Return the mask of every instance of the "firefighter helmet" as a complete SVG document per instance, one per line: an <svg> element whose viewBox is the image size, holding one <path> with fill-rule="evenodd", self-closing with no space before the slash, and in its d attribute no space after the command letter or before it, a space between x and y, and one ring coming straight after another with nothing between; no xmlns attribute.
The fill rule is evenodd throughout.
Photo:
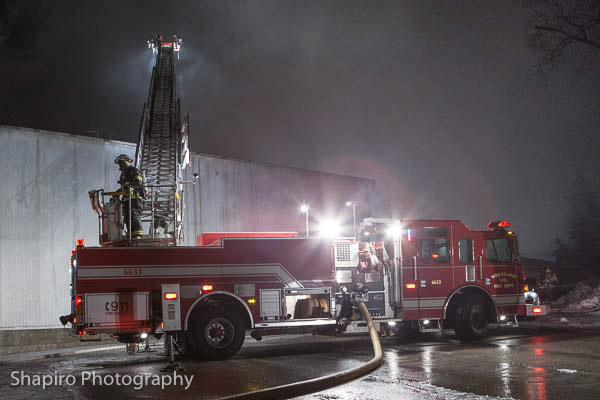
<svg viewBox="0 0 600 400"><path fill-rule="evenodd" d="M128 156L124 154L120 154L122 155L117 156L114 161L115 164L119 164L122 162L126 162L130 163L134 160L131 160Z"/></svg>

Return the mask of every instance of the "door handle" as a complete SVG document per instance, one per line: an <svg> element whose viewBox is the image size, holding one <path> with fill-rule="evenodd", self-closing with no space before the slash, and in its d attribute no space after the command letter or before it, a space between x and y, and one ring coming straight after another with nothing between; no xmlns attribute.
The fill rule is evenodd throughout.
<svg viewBox="0 0 600 400"><path fill-rule="evenodd" d="M417 278L417 257L415 256L413 256L413 261L414 275L414 279L416 282Z"/></svg>

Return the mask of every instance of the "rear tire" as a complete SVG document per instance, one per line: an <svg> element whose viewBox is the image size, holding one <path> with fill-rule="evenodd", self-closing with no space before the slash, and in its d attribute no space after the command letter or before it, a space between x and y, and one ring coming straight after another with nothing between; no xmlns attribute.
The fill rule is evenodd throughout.
<svg viewBox="0 0 600 400"><path fill-rule="evenodd" d="M194 313L191 332L188 337L190 344L190 349L196 357L206 360L224 360L231 357L238 352L244 342L245 334L245 327L241 316L232 308L213 309L209 308L200 308Z"/></svg>
<svg viewBox="0 0 600 400"><path fill-rule="evenodd" d="M489 317L485 300L481 295L474 293L463 294L458 300L457 298L458 303L455 309L454 320L454 328L457 338L463 341L474 340L478 340L486 336L488 331L488 321Z"/></svg>

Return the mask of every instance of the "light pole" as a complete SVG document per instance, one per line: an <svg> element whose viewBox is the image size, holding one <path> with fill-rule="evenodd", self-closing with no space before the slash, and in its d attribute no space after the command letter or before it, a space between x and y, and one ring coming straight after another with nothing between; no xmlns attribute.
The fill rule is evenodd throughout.
<svg viewBox="0 0 600 400"><path fill-rule="evenodd" d="M308 204L302 204L300 207L300 211L305 214L306 233L306 237L309 237L309 212L310 206L309 208Z"/></svg>
<svg viewBox="0 0 600 400"><path fill-rule="evenodd" d="M358 239L357 238L356 216L356 208L357 202L353 200L351 200L346 202L346 206L352 207L353 219L353 226L354 240Z"/></svg>

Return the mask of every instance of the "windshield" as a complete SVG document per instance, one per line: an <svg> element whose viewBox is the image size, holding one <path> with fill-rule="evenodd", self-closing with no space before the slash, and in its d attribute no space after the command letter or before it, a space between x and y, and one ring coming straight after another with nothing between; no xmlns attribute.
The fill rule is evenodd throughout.
<svg viewBox="0 0 600 400"><path fill-rule="evenodd" d="M501 238L499 239L486 239L486 260L489 262L512 262L512 254L508 238Z"/></svg>

